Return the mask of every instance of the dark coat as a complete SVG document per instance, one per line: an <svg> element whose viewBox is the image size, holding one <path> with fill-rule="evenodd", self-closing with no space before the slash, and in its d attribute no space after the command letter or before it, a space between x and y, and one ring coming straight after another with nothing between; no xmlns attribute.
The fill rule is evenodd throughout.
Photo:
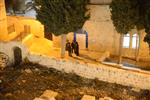
<svg viewBox="0 0 150 100"><path fill-rule="evenodd" d="M71 52L71 46L70 42L67 42L66 45L66 50L70 52Z"/></svg>
<svg viewBox="0 0 150 100"><path fill-rule="evenodd" d="M78 57L79 55L79 46L78 42L75 42L75 53Z"/></svg>

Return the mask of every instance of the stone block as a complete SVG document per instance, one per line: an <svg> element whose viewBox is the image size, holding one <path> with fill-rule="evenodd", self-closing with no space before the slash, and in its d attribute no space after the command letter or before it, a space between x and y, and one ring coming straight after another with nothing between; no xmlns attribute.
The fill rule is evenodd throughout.
<svg viewBox="0 0 150 100"><path fill-rule="evenodd" d="M56 97L58 93L50 90L48 90L44 91L44 92L39 98L37 97L33 100L55 100L55 96Z"/></svg>
<svg viewBox="0 0 150 100"><path fill-rule="evenodd" d="M33 100L46 100L43 98L37 98L37 97Z"/></svg>
<svg viewBox="0 0 150 100"><path fill-rule="evenodd" d="M115 100L109 97L104 97L104 100Z"/></svg>
<svg viewBox="0 0 150 100"><path fill-rule="evenodd" d="M99 98L99 100L115 100L109 97L105 97L103 98Z"/></svg>
<svg viewBox="0 0 150 100"><path fill-rule="evenodd" d="M44 91L44 93L39 97L42 98L46 98L44 97L48 98L48 100L52 98L57 96L58 93L50 90L48 90Z"/></svg>
<svg viewBox="0 0 150 100"><path fill-rule="evenodd" d="M95 97L94 96L84 95L81 100L95 100Z"/></svg>
<svg viewBox="0 0 150 100"><path fill-rule="evenodd" d="M31 74L32 73L31 69L25 69L25 72L29 74Z"/></svg>
<svg viewBox="0 0 150 100"><path fill-rule="evenodd" d="M103 98L99 98L99 100L106 100Z"/></svg>

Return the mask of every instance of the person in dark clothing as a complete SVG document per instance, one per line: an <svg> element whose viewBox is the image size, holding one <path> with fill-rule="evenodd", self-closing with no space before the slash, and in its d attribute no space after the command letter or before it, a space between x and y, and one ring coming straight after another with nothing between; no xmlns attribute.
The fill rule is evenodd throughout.
<svg viewBox="0 0 150 100"><path fill-rule="evenodd" d="M67 40L66 47L66 51L68 51L68 55L71 56L72 56L72 51L70 42Z"/></svg>
<svg viewBox="0 0 150 100"><path fill-rule="evenodd" d="M75 41L73 40L71 44L72 53L75 53Z"/></svg>
<svg viewBox="0 0 150 100"><path fill-rule="evenodd" d="M75 53L78 57L79 55L79 45L77 41L75 43Z"/></svg>

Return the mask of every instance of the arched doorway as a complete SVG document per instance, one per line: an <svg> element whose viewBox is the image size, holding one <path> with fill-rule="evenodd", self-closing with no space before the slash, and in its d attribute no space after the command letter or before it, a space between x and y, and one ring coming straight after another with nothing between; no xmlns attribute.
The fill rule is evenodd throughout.
<svg viewBox="0 0 150 100"><path fill-rule="evenodd" d="M19 47L15 47L13 50L15 51L13 51L14 53L14 63L15 65L19 65L22 61L22 52L20 48Z"/></svg>
<svg viewBox="0 0 150 100"><path fill-rule="evenodd" d="M88 47L88 32L84 31L86 30L81 29L75 32L74 33L74 39L72 40L77 41L77 34L84 34L85 36L85 46L86 50Z"/></svg>

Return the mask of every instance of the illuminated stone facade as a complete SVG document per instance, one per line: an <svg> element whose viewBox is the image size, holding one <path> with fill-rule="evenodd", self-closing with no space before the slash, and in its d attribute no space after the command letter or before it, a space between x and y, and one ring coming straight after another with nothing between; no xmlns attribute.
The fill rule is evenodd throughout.
<svg viewBox="0 0 150 100"><path fill-rule="evenodd" d="M5 7L5 0L0 0L0 40L7 40L7 33L8 35L7 26L7 21Z"/></svg>
<svg viewBox="0 0 150 100"><path fill-rule="evenodd" d="M115 28L112 23L110 10L108 4L112 1L110 0L91 0L91 5L88 6L91 16L91 18L84 24L83 28L88 34L88 50L99 52L103 52L106 51L110 52L110 54L114 55L118 55L119 47L119 39L120 35L116 32ZM8 16L6 21L6 14L5 9L4 0L1 0L0 3L0 26L0 40L16 40L16 36L17 37L21 38L22 41L24 37L24 35L32 33L36 38L39 37L44 38L44 29L42 24L34 19L31 19L23 17ZM140 46L139 55L140 59L146 61L150 61L150 58L148 44L144 42L143 41L145 34L144 30L140 36ZM123 56L127 57L132 58L134 59L136 56L136 49L131 47L127 48L123 48ZM77 38L78 43L79 41L80 49L85 49L85 34L78 34L77 37ZM55 48L56 47L61 47L60 44L60 37L55 37L54 35L53 40ZM71 42L73 39L73 33L69 33L68 36L68 38ZM128 32L131 34L137 33L137 31L135 30L130 31L132 32ZM30 44L29 41L25 41L24 43ZM14 29L10 27L11 26L15 27L14 28ZM132 35L129 37L132 38ZM31 41L33 38L32 36ZM132 41L132 40L133 39L129 40ZM7 30L8 27L8 32ZM7 21L8 19L8 23Z"/></svg>
<svg viewBox="0 0 150 100"><path fill-rule="evenodd" d="M88 43L89 45L88 50L99 52L103 52L106 51L110 52L110 54L114 55L118 55L119 51L119 40L120 36L115 29L115 28L111 19L111 15L109 7L109 5L89 5L90 13L91 16L89 20L84 24L83 29L88 32ZM150 61L150 58L148 44L143 41L144 37L146 33L143 30L140 36L140 43L139 58L142 60L146 61ZM136 48L132 48L131 46L128 48L123 48L123 55L124 57L128 57L134 59L135 59L136 55ZM79 41L80 49L85 49L85 34L78 34L77 37L77 38L78 43ZM54 35L54 45L58 47L60 47L60 37L55 37ZM132 41L132 39L131 39L134 33L139 33L135 29L128 33L132 34L130 36L130 44ZM72 43L72 41L74 37L73 33L69 33L67 37Z"/></svg>

